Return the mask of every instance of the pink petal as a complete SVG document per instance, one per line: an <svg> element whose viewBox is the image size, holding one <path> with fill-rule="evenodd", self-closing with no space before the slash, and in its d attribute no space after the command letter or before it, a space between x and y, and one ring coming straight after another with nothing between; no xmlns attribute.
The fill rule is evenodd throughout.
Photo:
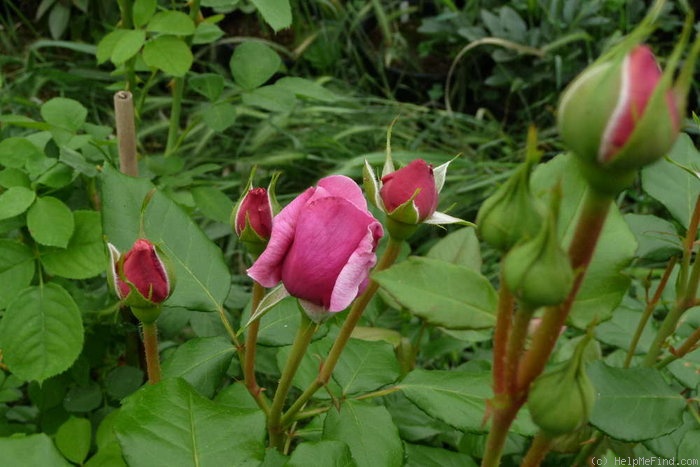
<svg viewBox="0 0 700 467"><path fill-rule="evenodd" d="M298 219L303 210L305 205L315 192L315 188L309 188L296 198L277 215L273 219L271 236L267 247L247 272L250 277L265 287L272 287L278 284L282 278L282 265L289 250L293 243Z"/></svg>
<svg viewBox="0 0 700 467"><path fill-rule="evenodd" d="M368 226L366 234L359 243L354 251L341 271L338 277L331 295L330 305L328 309L332 312L341 311L348 307L357 296L364 291L368 283L370 270L376 263L376 256L374 252L378 242L384 233L380 222L374 222Z"/></svg>
<svg viewBox="0 0 700 467"><path fill-rule="evenodd" d="M625 57L622 71L620 91L617 103L604 132L599 152L599 161L606 162L612 160L619 150L626 144L644 113L646 106L661 78L662 73L650 48L644 45L639 45Z"/></svg>
<svg viewBox="0 0 700 467"><path fill-rule="evenodd" d="M340 197L345 199L355 205L358 209L365 210L367 209L367 203L360 187L351 178L341 175L333 175L321 179L318 183L318 187L322 188L327 191L328 195Z"/></svg>
<svg viewBox="0 0 700 467"><path fill-rule="evenodd" d="M368 212L357 209L353 203L343 198L333 197L325 197L308 202L298 220L294 240L283 265L282 280L290 294L299 298L305 299L328 309L331 305L331 297L338 277L365 236L369 225L376 221Z"/></svg>

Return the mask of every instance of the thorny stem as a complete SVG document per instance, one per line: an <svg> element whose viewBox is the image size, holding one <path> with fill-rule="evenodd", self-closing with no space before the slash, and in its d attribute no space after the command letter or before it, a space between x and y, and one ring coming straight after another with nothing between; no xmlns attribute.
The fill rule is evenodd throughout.
<svg viewBox="0 0 700 467"><path fill-rule="evenodd" d="M643 331L648 321L661 298L662 294L665 289L672 271L677 261L677 259L674 255L668 263L663 275L656 289L653 297L648 302L641 317L634 334L624 362L624 368L628 368L630 364L635 352Z"/></svg>
<svg viewBox="0 0 700 467"><path fill-rule="evenodd" d="M656 365L659 356L668 337L672 335L681 317L686 310L695 305L698 286L700 279L700 261L696 260L691 266L691 259L700 221L700 196L698 196L692 216L685 236L683 256L678 278L676 302L663 321L657 333L643 362L643 366L650 367Z"/></svg>
<svg viewBox="0 0 700 467"><path fill-rule="evenodd" d="M506 364L506 372L505 376L508 393L512 395L516 393L517 389L518 367L521 358L524 351L530 320L535 310L526 308L526 305L521 303L519 308L516 313L507 347Z"/></svg>
<svg viewBox="0 0 700 467"><path fill-rule="evenodd" d="M306 314L302 310L301 315L301 322L278 384L273 400L268 419L268 425L269 443L270 447L274 447L281 451L284 447L284 426L281 421L283 408L286 397L291 387L293 378L304 356L318 325L310 320Z"/></svg>
<svg viewBox="0 0 700 467"><path fill-rule="evenodd" d="M551 448L553 439L541 431L540 430L535 437L521 464L521 467L538 467L544 459Z"/></svg>
<svg viewBox="0 0 700 467"><path fill-rule="evenodd" d="M530 384L544 369L582 283L588 266L591 260L612 202L612 197L595 191L589 188L585 196L581 213L578 219L574 236L569 248L569 257L576 275L572 289L567 298L561 305L549 308L545 311L542 321L532 337L532 345L521 358L517 371L517 382L512 393L507 393L503 396L494 398L491 409L493 410L493 422L487 440L485 455L482 461L482 467L495 467L499 465L508 431L520 408L525 403Z"/></svg>
<svg viewBox="0 0 700 467"><path fill-rule="evenodd" d="M142 323L143 337L147 368L148 380L150 384L155 384L159 382L161 378L161 372L158 345L157 326L155 322L149 323Z"/></svg>
<svg viewBox="0 0 700 467"><path fill-rule="evenodd" d="M378 289L379 284L371 279L369 284L362 294L356 298L326 358L323 362L317 377L291 406L282 418L282 425L288 425L294 418L296 413L304 406L317 390L327 384L342 352L366 307ZM381 271L393 264L400 253L402 242L389 237L388 244L383 254L374 271Z"/></svg>
<svg viewBox="0 0 700 467"><path fill-rule="evenodd" d="M503 274L503 268L501 268L501 273L496 323L493 340L493 388L495 394L503 394L506 390L507 381L506 376L507 347L512 325L513 317L514 297L505 285Z"/></svg>

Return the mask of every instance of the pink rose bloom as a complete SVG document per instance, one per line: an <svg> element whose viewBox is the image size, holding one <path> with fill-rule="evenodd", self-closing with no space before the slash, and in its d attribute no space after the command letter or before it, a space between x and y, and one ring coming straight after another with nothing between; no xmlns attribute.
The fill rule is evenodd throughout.
<svg viewBox="0 0 700 467"><path fill-rule="evenodd" d="M273 287L281 281L288 292L301 300L303 304L315 310L320 309L331 312L343 311L366 287L369 280L369 272L376 262L375 248L383 234L382 226L368 211L366 201L359 186L348 177L337 175L321 179L317 187L307 189L282 210L273 220L271 237L267 247L257 260L247 272L250 277L265 287Z"/></svg>
<svg viewBox="0 0 700 467"><path fill-rule="evenodd" d="M388 213L392 214L397 208L406 203L413 197L413 207L417 215L417 220L413 221L401 218L396 220L409 223L419 223L433 215L437 208L439 198L432 166L421 159L413 160L409 165L386 175L382 178L382 186L380 190L380 196Z"/></svg>

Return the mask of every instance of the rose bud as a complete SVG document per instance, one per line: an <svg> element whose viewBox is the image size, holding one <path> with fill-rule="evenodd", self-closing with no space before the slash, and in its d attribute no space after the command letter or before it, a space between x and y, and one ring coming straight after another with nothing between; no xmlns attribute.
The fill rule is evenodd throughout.
<svg viewBox="0 0 700 467"><path fill-rule="evenodd" d="M266 189L260 187L250 189L239 203L234 211L233 218L234 230L239 239L247 245L251 253L256 254L260 254L271 236L273 212L270 198Z"/></svg>
<svg viewBox="0 0 700 467"><path fill-rule="evenodd" d="M534 309L541 306L549 306L556 305L564 301L568 295L573 285L574 273L568 254L562 249L557 233L557 221L560 193L558 189L552 196L552 206L545 221L535 237L518 244L509 251L503 262L503 272L505 283L510 291L525 304Z"/></svg>
<svg viewBox="0 0 700 467"><path fill-rule="evenodd" d="M375 206L387 214L387 228L392 238L399 240L404 240L414 232L418 225L422 223L435 224L445 224L458 223L472 225L462 220L436 211L439 199L439 193L443 187L449 162L434 168L421 159L415 160L399 170L395 170L388 145L387 150L387 156L381 180L378 180L367 160L363 172L364 186L370 200Z"/></svg>
<svg viewBox="0 0 700 467"><path fill-rule="evenodd" d="M585 176L595 189L602 192L615 193L632 182L637 169L656 161L670 150L680 131L698 47L694 46L674 84L672 80L689 32L688 23L664 71L660 69L650 48L625 41L587 69L567 87L560 100L558 112L558 127L563 140L580 161Z"/></svg>
<svg viewBox="0 0 700 467"><path fill-rule="evenodd" d="M146 239L138 239L127 253L121 254L114 245L108 244L111 261L111 273L109 277L110 282L119 298L132 308L145 309L157 307L171 295L173 288L173 275L163 255L155 245ZM143 321L141 316L136 315Z"/></svg>
<svg viewBox="0 0 700 467"><path fill-rule="evenodd" d="M381 178L382 186L379 193L389 216L395 220L409 224L417 224L428 218L436 211L438 202L438 193L433 172L433 167L421 159L413 161L408 165Z"/></svg>
<svg viewBox="0 0 700 467"><path fill-rule="evenodd" d="M359 186L348 177L336 175L321 179L316 187L307 189L282 210L273 220L271 236L267 247L247 272L250 277L265 287L273 287L281 281L290 295L297 297L311 319L318 322L327 317L329 312L343 311L366 287L369 280L369 272L376 262L375 248L383 233L382 226L367 209L366 201Z"/></svg>
<svg viewBox="0 0 700 467"><path fill-rule="evenodd" d="M595 390L585 370L585 364L595 352L589 350L591 342L589 338L584 338L579 343L571 359L558 364L538 377L531 386L528 398L528 407L534 423L549 436L556 436L571 432L580 428L587 423L596 399Z"/></svg>
<svg viewBox="0 0 700 467"><path fill-rule="evenodd" d="M476 221L478 234L486 243L502 252L507 252L517 243L534 237L539 230L543 219L541 202L533 195L530 186L530 176L534 163L526 162L519 166L510 178L485 200L478 212Z"/></svg>

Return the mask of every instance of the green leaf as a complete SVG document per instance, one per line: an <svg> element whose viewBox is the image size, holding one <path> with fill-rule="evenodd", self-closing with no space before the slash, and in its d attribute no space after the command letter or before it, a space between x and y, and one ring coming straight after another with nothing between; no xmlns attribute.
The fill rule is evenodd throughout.
<svg viewBox="0 0 700 467"><path fill-rule="evenodd" d="M334 341L329 338L323 338L310 344L294 377L292 382L294 387L304 391L317 377L319 373L319 365L327 355ZM332 395L340 397L341 390L333 377L329 382L324 391L317 391L313 398L327 399ZM287 346L279 349L276 356L277 366L281 373L288 358L291 346ZM341 359L343 358L341 353Z"/></svg>
<svg viewBox="0 0 700 467"><path fill-rule="evenodd" d="M261 87L245 93L242 96L242 100L245 105L257 107L273 112L290 112L294 108L296 101L294 94L283 88L276 85L270 85Z"/></svg>
<svg viewBox="0 0 700 467"><path fill-rule="evenodd" d="M697 175L689 173L668 160L663 159L645 168L642 172L642 185L645 191L664 205L675 219L687 229L698 196L700 192L700 182ZM682 132L670 152L669 158L686 167L697 171L697 162L700 156L694 144L689 135Z"/></svg>
<svg viewBox="0 0 700 467"><path fill-rule="evenodd" d="M2 452L3 462L9 466L36 466L69 467L73 465L64 459L54 445L50 438L43 433L25 436L5 438L0 438L0 452Z"/></svg>
<svg viewBox="0 0 700 467"><path fill-rule="evenodd" d="M681 250L681 242L675 227L667 220L651 215L647 215L627 213L624 218L637 240L638 246L634 256L643 258L667 260L674 253Z"/></svg>
<svg viewBox="0 0 700 467"><path fill-rule="evenodd" d="M4 239L0 239L0 309L5 309L16 293L29 285L34 275L35 269L34 256L32 250L27 246L14 240Z"/></svg>
<svg viewBox="0 0 700 467"><path fill-rule="evenodd" d="M621 273L633 259L636 248L636 241L616 206L612 205L583 283L574 303L569 319L575 327L584 328L594 319L602 321L610 317L628 291L630 279ZM548 193L556 184L560 184L563 192L558 223L558 230L564 246L571 242L584 197L587 184L580 174L571 155L563 154L538 167L533 175L532 186L535 192Z"/></svg>
<svg viewBox="0 0 700 467"><path fill-rule="evenodd" d="M484 418L487 408L487 401L493 397L492 387L491 372L473 372L417 369L411 372L398 386L408 399L425 412L434 417L460 430L478 433L488 431L488 423L484 425ZM518 434L531 435L535 433L537 429L532 422L526 409L522 409L512 426L512 430Z"/></svg>
<svg viewBox="0 0 700 467"><path fill-rule="evenodd" d="M144 378L144 372L138 368L126 365L127 366L119 366L115 368L109 373L105 379L105 387L108 395L117 400L121 400L133 393L143 384Z"/></svg>
<svg viewBox="0 0 700 467"><path fill-rule="evenodd" d="M217 25L204 21L197 25L192 41L193 45L209 44L216 41L225 35L224 31Z"/></svg>
<svg viewBox="0 0 700 467"><path fill-rule="evenodd" d="M189 383L200 393L208 398L213 397L216 390L221 385L221 380L229 366L236 350L228 338L221 336L215 337L195 338L189 340L177 348L173 355L163 363L163 378L181 377Z"/></svg>
<svg viewBox="0 0 700 467"><path fill-rule="evenodd" d="M372 467L381 466L386 467L403 465L403 445L399 437L398 431L385 407L361 401L347 400L341 405L339 411L331 408L326 417L323 429L323 439L340 441L346 443L349 447L353 458L358 467Z"/></svg>
<svg viewBox="0 0 700 467"><path fill-rule="evenodd" d="M0 220L14 217L26 211L34 202L37 194L32 190L19 186L16 187L12 187L0 194Z"/></svg>
<svg viewBox="0 0 700 467"><path fill-rule="evenodd" d="M39 243L43 245L60 247L63 248L67 247L75 229L75 222L73 214L69 208L60 200L53 197L47 196L45 197L39 197L29 209L27 213L27 226L32 237Z"/></svg>
<svg viewBox="0 0 700 467"><path fill-rule="evenodd" d="M0 141L0 165L7 167L19 168L24 167L27 160L33 160L44 157L43 152L34 144L26 138L18 137L10 137Z"/></svg>
<svg viewBox="0 0 700 467"><path fill-rule="evenodd" d="M237 117L237 113L236 109L233 105L226 102L218 102L220 103L211 104L206 107L203 112L203 118L204 122L208 127L217 132L222 132L234 124Z"/></svg>
<svg viewBox="0 0 700 467"><path fill-rule="evenodd" d="M251 0L251 1L263 18L276 32L287 27L291 26L292 20L291 6L289 0Z"/></svg>
<svg viewBox="0 0 700 467"><path fill-rule="evenodd" d="M325 440L315 442L307 442L299 444L294 450L286 466L291 467L307 467L313 465L328 467L351 467L355 465L348 445L344 441Z"/></svg>
<svg viewBox="0 0 700 467"><path fill-rule="evenodd" d="M686 405L684 397L666 383L659 370L648 368L613 368L599 361L589 366L588 373L598 394L590 419L591 424L612 437L624 441L640 441L668 434L682 424L682 415Z"/></svg>
<svg viewBox="0 0 700 467"><path fill-rule="evenodd" d="M179 11L165 10L155 14L149 21L146 29L150 32L169 34L179 36L188 36L193 34L195 30L195 25L193 20L186 14Z"/></svg>
<svg viewBox="0 0 700 467"><path fill-rule="evenodd" d="M42 118L48 123L59 128L74 132L80 129L86 121L87 113L87 109L79 102L72 99L59 97L55 97L46 102L41 106L40 111Z"/></svg>
<svg viewBox="0 0 700 467"><path fill-rule="evenodd" d="M341 387L343 395L363 393L378 389L396 381L399 376L399 366L392 345L382 341L365 341L357 339L350 339L347 344L332 376Z"/></svg>
<svg viewBox="0 0 700 467"><path fill-rule="evenodd" d="M63 402L63 408L67 411L73 413L84 413L93 411L103 404L103 396L101 387L95 382L91 381L84 385L73 386L66 395Z"/></svg>
<svg viewBox="0 0 700 467"><path fill-rule="evenodd" d="M134 24L137 28L141 28L151 20L156 11L157 4L157 0L135 0L133 4L132 11L133 20Z"/></svg>
<svg viewBox="0 0 700 467"><path fill-rule="evenodd" d="M239 412L211 401L199 395L194 389L181 379L166 379L155 385L146 386L125 400L114 423L114 427L128 465L135 467L161 465L194 465L202 467L216 467L224 465L258 465L264 455L265 420L261 411Z"/></svg>
<svg viewBox="0 0 700 467"><path fill-rule="evenodd" d="M269 47L262 43L253 41L248 41L236 46L229 65L235 82L245 90L252 90L260 86L270 79L278 70L282 63L280 58L276 52Z"/></svg>
<svg viewBox="0 0 700 467"><path fill-rule="evenodd" d="M90 421L84 418L71 417L61 425L56 433L55 439L56 445L63 455L69 460L77 464L82 464L86 458L90 448L92 435Z"/></svg>
<svg viewBox="0 0 700 467"><path fill-rule="evenodd" d="M481 258L479 242L473 227L464 227L449 234L433 245L425 257L447 262L453 264L466 267L480 273L481 267Z"/></svg>
<svg viewBox="0 0 700 467"><path fill-rule="evenodd" d="M197 74L189 78L188 83L194 91L202 95L212 102L218 99L222 92L224 87L224 79L221 75L213 73L204 73L202 74Z"/></svg>
<svg viewBox="0 0 700 467"><path fill-rule="evenodd" d="M0 346L3 350L4 362L15 375L27 381L36 380L40 382L69 368L82 350L83 340L83 329L80 311L73 299L64 288L54 283L46 283L39 286L33 286L20 291L8 306L0 324Z"/></svg>
<svg viewBox="0 0 700 467"><path fill-rule="evenodd" d="M191 190L195 202L204 215L213 220L228 224L234 207L233 201L225 194L221 190L208 186L196 187Z"/></svg>
<svg viewBox="0 0 700 467"><path fill-rule="evenodd" d="M70 8L60 2L54 3L54 5L49 14L48 21L49 29L52 39L59 39L64 33L70 21Z"/></svg>
<svg viewBox="0 0 700 467"><path fill-rule="evenodd" d="M450 329L481 329L495 326L496 293L488 280L473 270L434 259L415 257L409 257L407 261L396 265L388 269L374 274L374 278L395 300L428 323Z"/></svg>
<svg viewBox="0 0 700 467"><path fill-rule="evenodd" d="M113 47L109 56L110 60L116 65L119 65L134 57L141 49L144 45L146 38L145 30L127 30L119 35Z"/></svg>
<svg viewBox="0 0 700 467"><path fill-rule="evenodd" d="M641 311L624 308L617 309L611 319L597 326L595 331L597 339L604 343L615 346L625 351L629 348L634 333L642 315ZM635 354L646 353L650 346L654 338L654 331L650 321L645 326L636 348Z"/></svg>
<svg viewBox="0 0 700 467"><path fill-rule="evenodd" d="M231 282L229 271L221 252L181 208L160 192L155 192L144 213L145 218L144 227L146 237L161 246L169 257L175 269L177 283L172 296L167 301L165 305L205 311L215 311L220 309L227 297ZM139 215L144 198L155 188L148 180L130 177L120 173L110 166L105 164L101 179L101 191L103 203L103 229L107 239L121 251L128 251L139 236Z"/></svg>
<svg viewBox="0 0 700 467"><path fill-rule="evenodd" d="M147 42L143 51L143 57L144 61L149 67L153 67L159 69L168 74L178 77L184 76L191 66L193 61L193 56L191 50L181 38L169 35L163 35Z"/></svg>
<svg viewBox="0 0 700 467"><path fill-rule="evenodd" d="M325 88L320 84L305 78L295 77L283 77L275 82L275 86L282 88L300 97L316 100L329 103L338 101L339 97L335 93Z"/></svg>
<svg viewBox="0 0 700 467"><path fill-rule="evenodd" d="M469 456L460 452L456 452L445 449L414 444L405 443L406 459L405 467L422 467L432 465L443 467L477 467L476 462Z"/></svg>
<svg viewBox="0 0 700 467"><path fill-rule="evenodd" d="M31 182L27 174L22 170L15 168L9 167L3 170L0 170L0 187L11 188L16 186L20 186L26 188L30 188Z"/></svg>
<svg viewBox="0 0 700 467"><path fill-rule="evenodd" d="M99 212L91 211L74 211L75 228L66 248L40 247L40 256L42 264L48 273L71 279L83 279L90 278L105 272L107 265L107 258L105 252L104 240L102 235L101 216Z"/></svg>
<svg viewBox="0 0 700 467"><path fill-rule="evenodd" d="M700 459L700 430L695 430L687 431L678 449L677 458L686 460L693 459Z"/></svg>

